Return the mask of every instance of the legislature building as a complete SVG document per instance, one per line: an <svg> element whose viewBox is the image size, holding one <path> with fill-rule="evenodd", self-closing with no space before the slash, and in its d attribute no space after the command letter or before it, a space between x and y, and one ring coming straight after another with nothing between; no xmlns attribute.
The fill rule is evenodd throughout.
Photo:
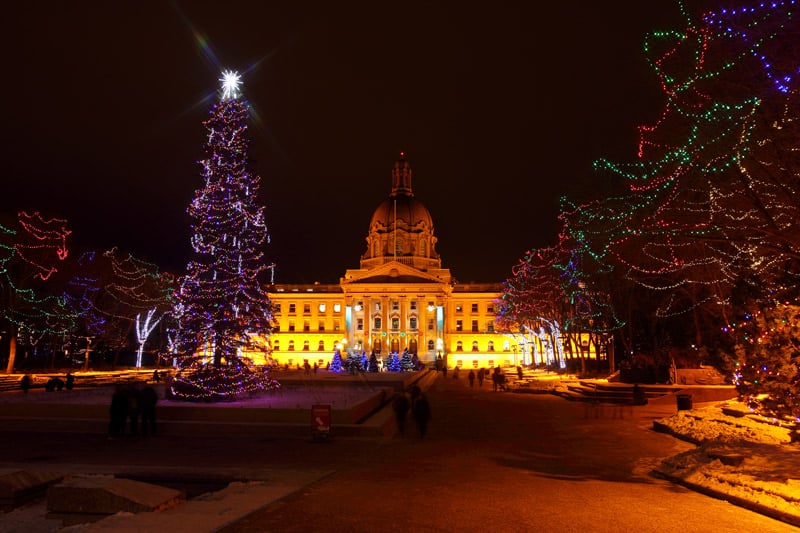
<svg viewBox="0 0 800 533"><path fill-rule="evenodd" d="M444 266L436 248L433 220L427 208L413 195L411 166L402 153L392 170L390 195L376 207L371 219L366 240L366 249L360 259L359 268L346 270L338 284L276 284L270 287L269 295L274 305L274 323L269 345L273 362L292 366L316 363L323 367L330 361L337 347L344 357L346 351L378 355L379 360L388 357L390 353L409 351L425 363L432 363L440 354L450 367L477 368L531 363L514 338L495 331L496 302L502 291L501 283L458 283Z"/></svg>

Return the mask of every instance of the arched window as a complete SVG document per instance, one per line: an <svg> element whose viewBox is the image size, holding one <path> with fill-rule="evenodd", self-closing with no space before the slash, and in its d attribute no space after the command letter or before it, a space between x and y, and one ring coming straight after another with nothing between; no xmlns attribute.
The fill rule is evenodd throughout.
<svg viewBox="0 0 800 533"><path fill-rule="evenodd" d="M324 340L320 340L318 344L318 351L325 351Z"/></svg>
<svg viewBox="0 0 800 533"><path fill-rule="evenodd" d="M428 339L427 347L428 351L433 351L435 346L434 342L431 338L429 341Z"/></svg>
<svg viewBox="0 0 800 533"><path fill-rule="evenodd" d="M272 343L272 350L275 351L280 351L280 341L276 339Z"/></svg>
<svg viewBox="0 0 800 533"><path fill-rule="evenodd" d="M494 345L492 340L491 340L489 341L488 342L488 351L493 352L494 350Z"/></svg>
<svg viewBox="0 0 800 533"><path fill-rule="evenodd" d="M413 316L409 318L409 329L414 330L418 329L417 328L417 317Z"/></svg>
<svg viewBox="0 0 800 533"><path fill-rule="evenodd" d="M303 351L309 351L309 342L308 340L304 340L303 345Z"/></svg>
<svg viewBox="0 0 800 533"><path fill-rule="evenodd" d="M294 351L294 340L290 340L289 343L288 350L290 351Z"/></svg>
<svg viewBox="0 0 800 533"><path fill-rule="evenodd" d="M503 351L507 352L510 351L510 342L507 340L506 339L503 343Z"/></svg>
<svg viewBox="0 0 800 533"><path fill-rule="evenodd" d="M457 341L456 350L457 351L463 351L463 345L461 340Z"/></svg>
<svg viewBox="0 0 800 533"><path fill-rule="evenodd" d="M476 339L472 344L472 350L473 352L477 352L478 350L478 342Z"/></svg>

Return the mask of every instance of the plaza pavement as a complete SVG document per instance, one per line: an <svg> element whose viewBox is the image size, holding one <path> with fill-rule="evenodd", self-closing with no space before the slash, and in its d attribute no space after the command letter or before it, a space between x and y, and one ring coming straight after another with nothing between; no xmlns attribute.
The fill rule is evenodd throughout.
<svg viewBox="0 0 800 533"><path fill-rule="evenodd" d="M287 468L224 468L203 466L204 475L235 481L224 488L160 512L122 513L80 527L80 531L142 531L155 529L173 531L216 531L233 525L256 512L332 474L332 470L315 465L301 466L290 460ZM351 389L366 392L365 397L372 398L377 394L383 399L394 390L401 390L411 383L405 375L386 376L397 381L387 384L377 379L364 383L365 376L308 376L300 372L291 371L277 378L284 384L283 393L273 395L268 411L295 411L292 420L271 421L251 420L246 414L241 422L217 425L217 429L232 430L240 436L263 434L265 428L278 440L285 438L309 440L309 404L324 401L339 403L343 412L363 400L339 391L333 397L333 380L346 380ZM65 462L58 459L37 461L35 467L66 475L109 475L138 472L146 479L158 471L160 476L185 476L191 460L184 464L164 456L163 444L170 443L170 430L184 433L194 423L163 420L164 432L144 445L125 442L135 447L135 459L119 455L119 448L99 447L87 452L94 458L78 457L76 462ZM334 438L390 438L396 430L393 414L387 402L358 423L334 425ZM74 409L95 414L58 425L57 431L68 433L86 431L105 432L108 401L91 400L92 394L72 396ZM33 533L55 530L55 522L44 517L44 503L40 503L5 515L0 531ZM29 435L35 432L13 407L27 401L28 406L48 405L43 396L23 398L21 394L0 396L0 420L7 437L13 432L15 423L23 425L18 429ZM675 413L675 403L671 398L636 408L640 416L653 419L670 416ZM10 475L27 465L0 463L0 477ZM419 385L426 390L438 376L433 372L423 375ZM227 405L228 412L241 416L249 408L242 405ZM199 436L204 435L210 428L205 421L196 421ZM299 397L293 394L302 389L315 391L312 396ZM68 404L66 393L62 393L60 404ZM42 429L43 418L33 415L35 420ZM54 398L60 393L40 393ZM63 421L63 414L57 411L54 415ZM206 409L211 406L195 406L194 409ZM193 450L185 450L186 460Z"/></svg>

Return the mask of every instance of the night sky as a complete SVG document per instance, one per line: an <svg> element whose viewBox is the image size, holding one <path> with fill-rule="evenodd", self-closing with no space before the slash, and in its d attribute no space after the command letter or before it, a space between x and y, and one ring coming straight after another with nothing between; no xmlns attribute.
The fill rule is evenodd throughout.
<svg viewBox="0 0 800 533"><path fill-rule="evenodd" d="M392 165L403 150L414 168L414 194L431 212L442 262L459 281L503 281L524 250L556 243L558 199L601 189L590 163L599 156L628 161L635 158L636 125L654 121L664 104L641 48L647 31L684 28L677 4L671 0L555 2L540 8L532 2L272 2L268 1L76 2L14 2L4 6L2 42L4 59L0 213L32 210L69 220L74 248L104 249L114 246L180 274L190 256L187 204L202 183L199 166L205 134L202 124L217 93L221 69L243 71L243 91L258 119L250 125L252 166L262 178L261 196L272 240L265 253L277 264L276 282L336 282L347 268L358 268L372 212L390 193Z"/></svg>

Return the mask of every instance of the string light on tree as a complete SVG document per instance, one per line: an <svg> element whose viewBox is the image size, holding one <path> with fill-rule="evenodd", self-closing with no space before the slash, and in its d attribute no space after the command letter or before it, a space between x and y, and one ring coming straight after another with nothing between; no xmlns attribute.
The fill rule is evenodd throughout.
<svg viewBox="0 0 800 533"><path fill-rule="evenodd" d="M182 375L178 386L184 396L196 390L198 396L219 396L221 390L236 395L235 376L245 372L244 356L247 351L266 350L263 340L269 336L272 317L270 300L265 289L265 274L272 266L264 257L263 246L269 242L263 207L257 205L261 178L249 168L247 131L248 105L239 98L241 79L238 73L226 70L220 79L222 86L220 100L214 104L204 125L206 129L205 158L201 161L204 184L196 193L187 210L191 220L193 256L178 284L173 311L177 325L171 336L178 355L194 364L194 370ZM211 394L203 388L213 383L215 392ZM247 378L247 383L250 388L253 380ZM248 376L258 375L247 371Z"/></svg>

